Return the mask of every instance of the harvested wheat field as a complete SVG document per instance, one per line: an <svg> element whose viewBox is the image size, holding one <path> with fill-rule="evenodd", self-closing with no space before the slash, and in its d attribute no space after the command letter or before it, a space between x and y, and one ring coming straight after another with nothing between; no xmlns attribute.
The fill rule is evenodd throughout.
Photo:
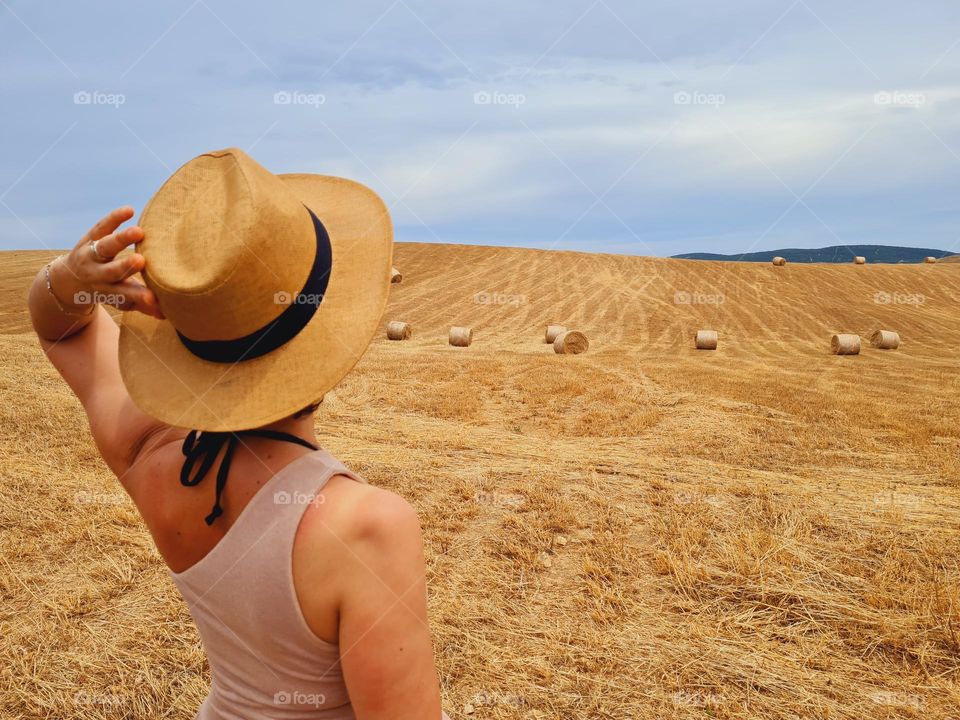
<svg viewBox="0 0 960 720"><path fill-rule="evenodd" d="M401 317L417 330L405 343L390 342L382 330L353 373L327 397L318 416L321 443L373 482L400 492L419 508L427 546L431 617L446 710L458 718L747 718L960 718L960 344L960 265L824 265L704 262L481 247L399 244L394 262L404 271L383 321ZM78 404L40 354L21 303L28 277L49 253L0 254L0 351L3 357L0 510L0 714L5 718L190 718L207 690L208 676L197 633L135 510L99 459ZM896 328L904 342L896 353L865 346L857 356L832 356L828 340L835 332L868 336L877 328ZM563 356L544 341L544 327L555 322L589 336L588 352ZM701 328L717 329L723 340L715 352L698 352L690 339ZM452 323L474 329L469 353L447 344Z"/></svg>

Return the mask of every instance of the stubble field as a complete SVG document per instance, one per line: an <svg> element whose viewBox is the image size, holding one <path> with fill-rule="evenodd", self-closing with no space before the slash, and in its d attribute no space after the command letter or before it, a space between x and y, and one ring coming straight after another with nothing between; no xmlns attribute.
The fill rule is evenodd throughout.
<svg viewBox="0 0 960 720"><path fill-rule="evenodd" d="M409 321L414 337L402 343L378 337L359 365L321 405L317 429L323 445L374 483L396 490L418 507L427 543L431 618L446 709L453 718L804 718L958 718L960 710L960 263L901 266L772 265L686 261L465 246L397 244L395 262L405 279L393 288L385 320ZM207 690L208 676L197 634L134 508L99 459L77 402L40 353L22 305L26 284L49 253L0 253L0 715L5 718L190 718ZM592 344L585 355L559 357L543 340L544 325L556 322L586 332ZM866 345L858 357L830 356L829 339L834 332L859 332ZM866 339L878 328L898 330L904 342L897 351L873 350ZM447 346L449 325L472 325L475 341L468 349ZM702 327L719 331L719 350L698 353L691 338Z"/></svg>

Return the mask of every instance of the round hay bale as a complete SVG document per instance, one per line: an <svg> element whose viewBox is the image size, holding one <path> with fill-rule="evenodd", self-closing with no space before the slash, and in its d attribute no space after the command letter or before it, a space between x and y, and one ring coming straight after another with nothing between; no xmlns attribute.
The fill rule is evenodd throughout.
<svg viewBox="0 0 960 720"><path fill-rule="evenodd" d="M396 284L402 282L402 274L395 268L391 268L391 284Z"/></svg>
<svg viewBox="0 0 960 720"><path fill-rule="evenodd" d="M586 351L589 346L589 342L586 336L582 332L576 331L567 331L558 335L553 342L553 346L556 353L561 354L578 354Z"/></svg>
<svg viewBox="0 0 960 720"><path fill-rule="evenodd" d="M392 321L387 324L387 337L391 340L406 340L410 338L412 334L412 329L408 323L400 321Z"/></svg>
<svg viewBox="0 0 960 720"><path fill-rule="evenodd" d="M934 264L937 262L937 258L932 256L927 256L924 261L925 263L930 264Z"/></svg>
<svg viewBox="0 0 960 720"><path fill-rule="evenodd" d="M567 331L566 326L556 325L547 325L545 333L545 342L551 344L556 340L557 336Z"/></svg>
<svg viewBox="0 0 960 720"><path fill-rule="evenodd" d="M876 330L871 337L871 344L874 348L883 349L897 349L900 344L900 338L899 334L893 331L885 330Z"/></svg>
<svg viewBox="0 0 960 720"><path fill-rule="evenodd" d="M697 350L716 350L718 343L718 335L717 331L711 330L699 330L696 334L695 342Z"/></svg>
<svg viewBox="0 0 960 720"><path fill-rule="evenodd" d="M786 266L786 261L784 257L779 256L773 257L772 264L775 266Z"/></svg>
<svg viewBox="0 0 960 720"><path fill-rule="evenodd" d="M861 341L859 335L855 334L834 334L831 340L831 350L834 355L854 355L859 354L861 347Z"/></svg>
<svg viewBox="0 0 960 720"><path fill-rule="evenodd" d="M472 328L457 326L452 326L449 331L449 344L456 347L468 347L472 342Z"/></svg>
<svg viewBox="0 0 960 720"><path fill-rule="evenodd" d="M862 265L866 263L866 260L864 256L856 256L852 259L854 264Z"/></svg>

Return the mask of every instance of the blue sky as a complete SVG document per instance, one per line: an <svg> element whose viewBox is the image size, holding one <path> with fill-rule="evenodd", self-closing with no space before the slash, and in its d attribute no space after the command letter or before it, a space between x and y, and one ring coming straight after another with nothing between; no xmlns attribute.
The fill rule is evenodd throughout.
<svg viewBox="0 0 960 720"><path fill-rule="evenodd" d="M827 2L823 0L651 2L612 0L441 3L411 0L242 4L218 0L174 0L162 3L46 3L0 0L0 53L3 57L0 172L0 249L71 246L95 219L114 206L129 202L139 209L174 169L202 151L238 145L274 172L316 172L351 177L372 186L391 207L398 239L663 255L694 251L725 252L877 242L960 251L960 7L953 3Z"/></svg>

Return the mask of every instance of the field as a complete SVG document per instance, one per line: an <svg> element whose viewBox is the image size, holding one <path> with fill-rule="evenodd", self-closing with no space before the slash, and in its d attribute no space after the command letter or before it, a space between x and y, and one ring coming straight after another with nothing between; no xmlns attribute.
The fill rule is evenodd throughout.
<svg viewBox="0 0 960 720"><path fill-rule="evenodd" d="M373 482L400 492L419 508L427 545L431 616L445 705L452 718L616 719L693 718L960 718L960 263L903 266L722 263L463 246L398 244L395 263L403 272L384 319L411 322L413 339L392 343L379 336L354 372L327 397L317 417L321 443ZM197 633L132 505L99 460L77 403L43 358L28 328L22 300L27 283L48 253L0 254L0 419L0 714L4 718L191 718L209 681ZM866 339L877 328L898 330L904 342L897 351L864 350L852 358L829 355L830 334L855 331ZM554 321L586 332L592 344L585 355L559 357L543 341L543 326ZM449 325L472 325L475 343L466 349L446 345ZM701 327L720 332L718 351L696 352L691 337Z"/></svg>

